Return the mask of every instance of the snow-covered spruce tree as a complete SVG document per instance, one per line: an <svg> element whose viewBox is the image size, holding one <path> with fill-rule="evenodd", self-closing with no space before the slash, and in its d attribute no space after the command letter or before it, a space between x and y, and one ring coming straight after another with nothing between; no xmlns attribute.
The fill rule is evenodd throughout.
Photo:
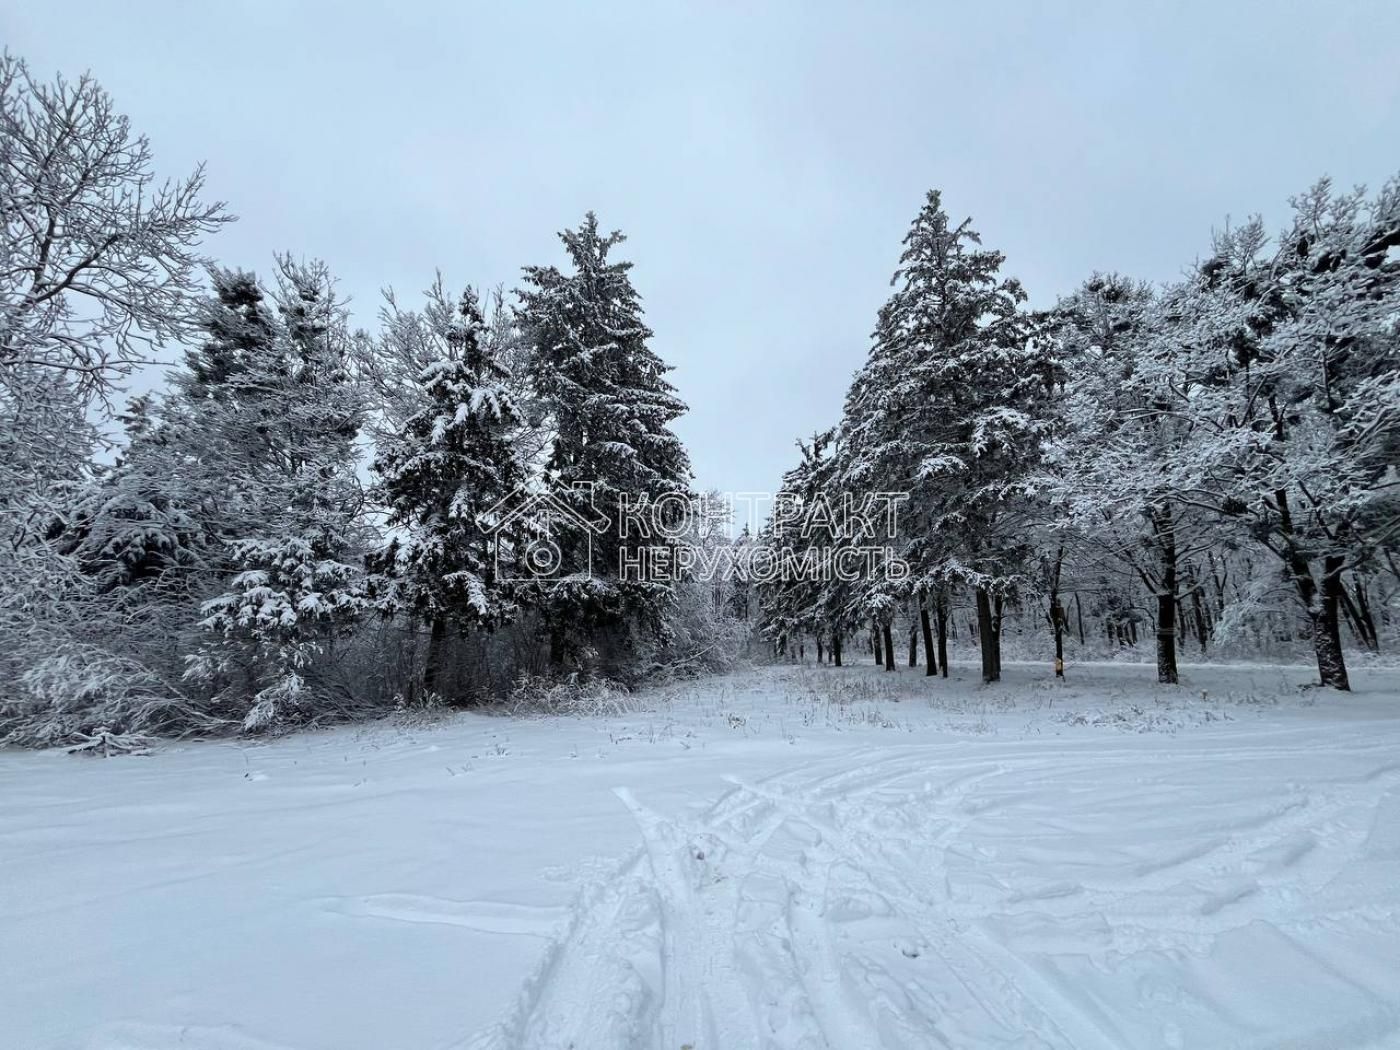
<svg viewBox="0 0 1400 1050"><path fill-rule="evenodd" d="M358 520L362 500L355 472L355 444L364 405L347 367L344 307L335 299L330 273L320 264L302 265L280 258L274 312L266 308L262 291L250 274L215 271L216 296L205 320L209 339L191 354L180 387L186 415L182 423L194 462L219 545L219 569L226 588L203 604L201 626L214 637L188 657L188 678L209 684L221 708L238 713L246 730L264 729L286 720L308 720L345 705L321 667L328 648L362 614L367 602L360 559L364 539Z"/></svg>
<svg viewBox="0 0 1400 1050"><path fill-rule="evenodd" d="M756 591L753 576L752 559L756 541L750 524L746 522L740 532L731 540L729 555L729 586L726 603L726 611L731 618L745 624L750 631L756 615L755 603Z"/></svg>
<svg viewBox="0 0 1400 1050"><path fill-rule="evenodd" d="M839 427L824 433L826 447L813 464L809 486L811 493L825 502L825 508L809 522L810 544L822 548L834 566L841 563L851 548L884 543L893 538L881 534L869 535L864 525L862 501L865 494L844 487L845 459L845 439ZM871 586L882 586L891 596L910 593L907 580L898 588L891 587L888 581L871 578L884 571L885 566L866 563L856 579L834 571L824 576L816 590L810 618L818 638L826 638L833 664L841 666L846 641L871 621L871 604L866 600Z"/></svg>
<svg viewBox="0 0 1400 1050"><path fill-rule="evenodd" d="M558 497L576 508L581 519L605 517L610 524L592 537L591 573L588 530L583 524L561 521L551 539L558 553L558 572L537 581L527 600L542 613L550 634L551 661L557 669L587 666L589 649L596 644L614 651L602 654L613 670L625 673L636 632L664 632L672 589L664 582L623 578L621 567L623 502L655 501L671 492L688 496L690 469L686 450L669 427L686 409L665 377L669 368L647 344L653 334L644 322L640 298L630 280L631 263L609 257L624 238L620 232L602 234L591 211L580 227L560 233L572 267L568 274L552 266L526 268L524 288L518 292L518 323L531 349L530 376L553 429L544 483ZM579 485L592 485L591 502Z"/></svg>
<svg viewBox="0 0 1400 1050"><path fill-rule="evenodd" d="M186 427L167 421L172 415L179 423L182 406L169 407L167 399L146 394L132 399L121 418L126 434L125 444L113 462L79 492L63 536L66 547L105 606L118 613L121 626L112 633L112 641L164 683L171 696L178 696L183 661L181 633L192 625L192 617L214 578L217 553L208 491L202 494L191 469Z"/></svg>
<svg viewBox="0 0 1400 1050"><path fill-rule="evenodd" d="M775 499L772 514L760 533L765 582L759 587L759 630L779 654L794 653L804 637L811 636L825 640L827 628L822 615L826 585L811 560L822 556L832 540L824 528L807 528L814 501L822 497L821 489L834 435L831 431L814 434L810 440L797 442L801 456L798 464L784 474Z"/></svg>
<svg viewBox="0 0 1400 1050"><path fill-rule="evenodd" d="M379 445L390 446L402 431L406 421L424 408L421 378L426 367L450 357L448 342L458 330L460 298L449 292L439 273L417 309L404 308L392 290L385 290L379 314L379 327L373 334L358 332L352 340L350 352L357 380L370 404L364 431ZM542 463L547 434L533 422L538 413L529 385L527 348L515 324L514 314L505 302L503 289L496 287L486 298L480 309L486 315L478 336L489 356L506 371L501 383L524 418L516 440L517 450L526 464Z"/></svg>
<svg viewBox="0 0 1400 1050"><path fill-rule="evenodd" d="M173 378L173 391L132 401L125 416L126 444L111 467L100 472L77 501L67 536L82 568L109 600L154 616L166 605L185 628L199 618L192 614L216 586L225 566L226 546L260 528L263 516L250 450L262 452L266 440L255 435L268 424L261 419L245 427L240 413L250 400L271 396L258 377L278 350L278 320L253 274L211 270L212 294L202 306L203 343L185 354L184 371ZM178 630L158 632L171 640Z"/></svg>
<svg viewBox="0 0 1400 1050"><path fill-rule="evenodd" d="M1047 426L1044 417L1046 346L1028 337L1026 320L1019 307L1025 296L1018 281L1000 276L1003 254L983 249L969 219L952 226L937 191L931 191L904 241L905 248L892 281L896 291L880 311L869 359L857 374L848 395L843 426L848 462L845 481L849 488L909 493L904 556L910 562L912 586L924 594L950 583L966 583L976 592L984 680L1000 678L999 620L1001 603L1022 582L1029 553L1024 519L1031 474Z"/></svg>
<svg viewBox="0 0 1400 1050"><path fill-rule="evenodd" d="M393 581L380 610L394 612L402 608L429 625L429 640L422 680L423 692L435 695L441 684L445 642L449 631L492 630L515 612L510 586L497 578L493 542L483 515L524 483L527 474L515 446L522 422L506 384L509 376L488 345L483 317L475 292L469 288L462 296L453 317L445 320L440 359L428 363L419 374L418 411L409 416L375 461L378 494L395 535L372 563Z"/></svg>
<svg viewBox="0 0 1400 1050"><path fill-rule="evenodd" d="M1156 389L1174 393L1169 409L1188 421L1202 439L1177 449L1164 463L1168 482L1194 505L1240 525L1276 556L1309 620L1321 684L1350 688L1340 639L1339 608L1347 598L1343 574L1395 546L1400 528L1400 487L1395 478L1400 424L1400 180L1393 180L1371 199L1362 190L1338 195L1325 179L1293 201L1294 218L1271 253L1258 219L1218 236L1214 253L1191 278L1167 292L1167 326L1155 365L1164 374Z"/></svg>

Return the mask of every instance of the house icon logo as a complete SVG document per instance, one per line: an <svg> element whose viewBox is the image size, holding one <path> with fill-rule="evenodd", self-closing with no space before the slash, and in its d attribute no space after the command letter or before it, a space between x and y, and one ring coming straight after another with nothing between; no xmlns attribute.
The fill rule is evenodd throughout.
<svg viewBox="0 0 1400 1050"><path fill-rule="evenodd" d="M505 582L549 580L574 575L593 575L593 537L608 529L609 519L593 505L595 482L576 482L566 491L540 490L518 487L478 517L478 522L491 539L497 580Z"/></svg>

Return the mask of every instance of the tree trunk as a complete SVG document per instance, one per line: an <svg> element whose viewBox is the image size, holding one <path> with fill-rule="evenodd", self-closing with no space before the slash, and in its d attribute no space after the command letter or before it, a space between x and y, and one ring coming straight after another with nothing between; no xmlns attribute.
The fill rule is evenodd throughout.
<svg viewBox="0 0 1400 1050"><path fill-rule="evenodd" d="M990 683L999 680L1000 676L996 651L991 598L986 589L979 586L976 591L977 634L980 642L981 670L984 683Z"/></svg>
<svg viewBox="0 0 1400 1050"><path fill-rule="evenodd" d="M824 647L822 639L819 636L816 640L817 661L819 665L824 663Z"/></svg>
<svg viewBox="0 0 1400 1050"><path fill-rule="evenodd" d="M1195 618L1195 626L1198 641L1202 654L1206 653L1208 644L1209 632L1209 627L1206 617L1201 591L1201 586L1197 585L1192 592L1193 613Z"/></svg>
<svg viewBox="0 0 1400 1050"><path fill-rule="evenodd" d="M435 616L431 624L429 642L423 675L423 689L425 694L435 694L440 681L442 657L442 652L446 635L446 622L442 616Z"/></svg>
<svg viewBox="0 0 1400 1050"><path fill-rule="evenodd" d="M876 666L883 666L883 654L881 648L881 640L880 629L878 621L872 619L871 630L871 646L875 661Z"/></svg>
<svg viewBox="0 0 1400 1050"><path fill-rule="evenodd" d="M1321 686L1349 691L1349 681L1340 641L1338 610L1342 586L1341 574L1345 559L1337 555L1324 556L1323 576L1320 594L1307 557L1296 545L1286 490L1277 490L1275 494L1276 508L1279 513L1279 531L1284 541L1283 555L1301 601L1311 622L1314 647Z"/></svg>
<svg viewBox="0 0 1400 1050"><path fill-rule="evenodd" d="M1348 593L1344 587L1339 592L1342 607L1353 630L1361 644L1372 652L1378 651L1378 638L1365 593L1359 578L1354 576L1353 585L1353 593Z"/></svg>
<svg viewBox="0 0 1400 1050"><path fill-rule="evenodd" d="M1151 519L1157 542L1160 562L1157 592L1157 670L1159 684L1178 684L1177 653L1177 586L1176 541L1171 508L1167 506L1152 512Z"/></svg>
<svg viewBox="0 0 1400 1050"><path fill-rule="evenodd" d="M1078 592L1076 592L1075 597L1079 641L1081 646L1085 646L1086 642L1081 600Z"/></svg>
<svg viewBox="0 0 1400 1050"><path fill-rule="evenodd" d="M938 650L938 663L940 668L941 676L946 679L949 675L948 652L948 639L949 619L945 600L940 598L937 610Z"/></svg>
<svg viewBox="0 0 1400 1050"><path fill-rule="evenodd" d="M1158 682L1162 684L1178 684L1178 679L1176 643L1177 627L1175 598L1168 594L1159 593L1157 597L1157 672Z"/></svg>
<svg viewBox="0 0 1400 1050"><path fill-rule="evenodd" d="M1367 592L1360 574L1354 574L1353 583L1353 590L1359 618L1369 637L1369 645L1372 651L1379 651L1379 633L1372 612Z"/></svg>
<svg viewBox="0 0 1400 1050"><path fill-rule="evenodd" d="M917 666L918 658L918 640L917 627L912 621L909 628L908 643L908 665L911 669Z"/></svg>
<svg viewBox="0 0 1400 1050"><path fill-rule="evenodd" d="M939 665L939 659L934 647L931 623L927 608L921 602L920 607L920 624L925 654L926 676L933 676L937 674Z"/></svg>
<svg viewBox="0 0 1400 1050"><path fill-rule="evenodd" d="M1055 651L1054 672L1057 678L1064 678L1064 658L1063 638L1066 615L1060 601L1060 589L1064 552L1064 548L1061 544L1057 549L1055 558L1049 577L1049 619L1052 627Z"/></svg>
<svg viewBox="0 0 1400 1050"><path fill-rule="evenodd" d="M993 651L995 664L996 680L1001 680L1002 663L1001 640L1004 620L1003 613L1003 604L1004 600L1000 595L996 595L993 600L993 617L992 621Z"/></svg>
<svg viewBox="0 0 1400 1050"><path fill-rule="evenodd" d="M1349 692L1349 679L1341 646L1339 620L1339 604L1344 591L1341 576L1345 562L1342 556L1326 555L1324 561L1320 607L1314 622L1314 641L1322 685Z"/></svg>
<svg viewBox="0 0 1400 1050"><path fill-rule="evenodd" d="M887 622L882 625L882 633L884 645L885 661L885 671L895 671L895 662L891 628L890 624Z"/></svg>
<svg viewBox="0 0 1400 1050"><path fill-rule="evenodd" d="M1064 628L1067 617L1064 608L1056 601L1052 608L1052 620L1054 627L1055 665L1055 677L1064 678Z"/></svg>
<svg viewBox="0 0 1400 1050"><path fill-rule="evenodd" d="M842 666L842 659L841 638L840 634L834 632L832 636L831 648L832 662L834 666L838 667Z"/></svg>

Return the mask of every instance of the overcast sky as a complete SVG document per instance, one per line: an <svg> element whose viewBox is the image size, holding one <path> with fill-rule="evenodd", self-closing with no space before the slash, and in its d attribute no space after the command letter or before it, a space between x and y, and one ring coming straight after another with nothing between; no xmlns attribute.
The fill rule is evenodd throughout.
<svg viewBox="0 0 1400 1050"><path fill-rule="evenodd" d="M207 246L222 263L266 271L274 250L325 258L350 296L358 325L372 324L384 285L411 302L440 267L451 284L516 285L521 265L562 261L555 232L594 208L605 226L623 229L659 351L692 411L678 423L701 484L731 491L767 491L794 459L793 439L835 422L851 372L860 364L905 231L931 186L957 218L971 214L987 245L1001 249L1037 304L1048 304L1099 268L1165 281L1208 248L1211 228L1254 212L1280 220L1287 198L1326 172L1344 186L1379 183L1400 169L1400 2L1043 3L357 3L52 3L0 0L0 41L42 73L92 71L151 142L165 174L207 161L210 191L241 217Z"/></svg>

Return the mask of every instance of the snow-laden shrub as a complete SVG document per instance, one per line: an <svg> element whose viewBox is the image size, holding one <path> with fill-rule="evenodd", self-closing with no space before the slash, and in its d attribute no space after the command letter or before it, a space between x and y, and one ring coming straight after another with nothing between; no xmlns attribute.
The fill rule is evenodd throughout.
<svg viewBox="0 0 1400 1050"><path fill-rule="evenodd" d="M170 693L165 683L137 662L94 645L69 639L50 640L51 652L35 661L18 677L12 695L0 701L0 744L40 747L82 744L107 754L130 751L143 746L147 734L210 732L228 727L223 719L197 711L186 698Z"/></svg>
<svg viewBox="0 0 1400 1050"><path fill-rule="evenodd" d="M107 727L99 727L89 734L80 734L74 743L67 748L68 754L82 754L105 757L112 757L118 755L149 755L153 739L143 734L135 733L115 733Z"/></svg>
<svg viewBox="0 0 1400 1050"><path fill-rule="evenodd" d="M308 688L307 673L322 655L329 640L352 625L367 606L361 571L330 556L334 541L324 531L313 535L241 541L232 545L233 559L244 568L231 579L229 591L204 603L200 626L217 637L187 658L186 679L210 683L239 670L259 685L242 716L244 732L265 732L286 723L303 723L312 691Z"/></svg>
<svg viewBox="0 0 1400 1050"><path fill-rule="evenodd" d="M638 638L634 644L639 681L662 684L733 670L739 663L744 645L750 633L748 624L731 616L722 608L716 609L711 582L702 580L680 581L675 587L673 603L666 618L664 632L657 638Z"/></svg>
<svg viewBox="0 0 1400 1050"><path fill-rule="evenodd" d="M582 678L576 672L563 679L529 675L520 677L504 705L505 712L513 716L536 714L567 715L621 715L637 711L642 706L632 693L620 683L601 677Z"/></svg>

